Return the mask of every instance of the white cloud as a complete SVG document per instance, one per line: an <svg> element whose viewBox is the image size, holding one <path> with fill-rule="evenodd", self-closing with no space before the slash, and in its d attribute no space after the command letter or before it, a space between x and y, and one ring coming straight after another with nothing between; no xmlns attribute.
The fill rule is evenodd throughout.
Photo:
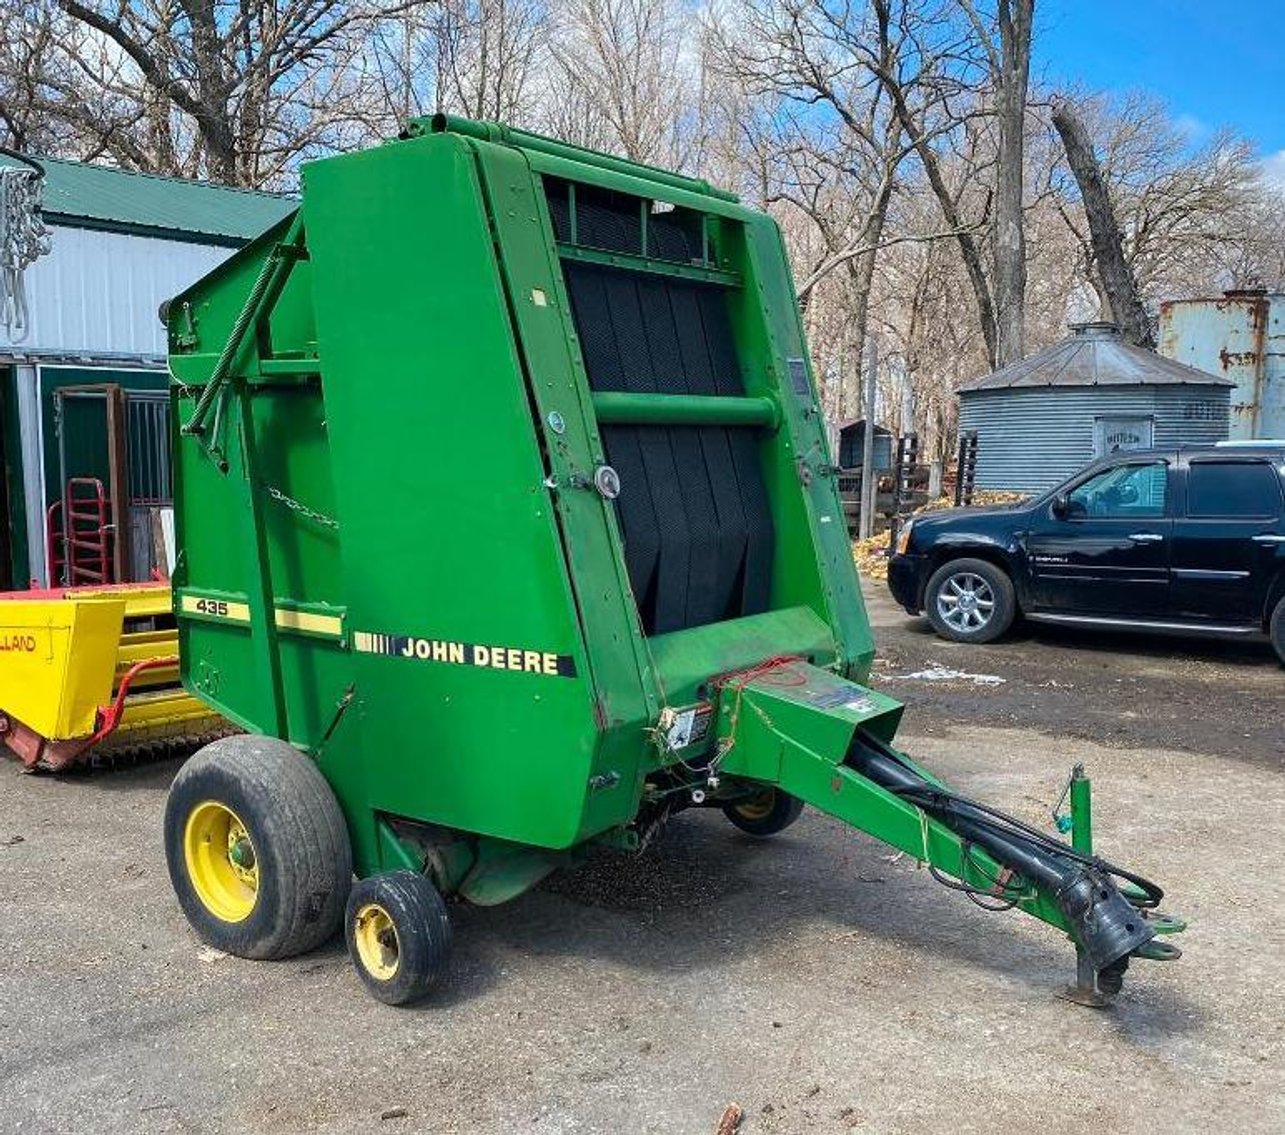
<svg viewBox="0 0 1285 1135"><path fill-rule="evenodd" d="M1264 179L1270 184L1285 191L1285 148L1264 158L1261 163Z"/></svg>

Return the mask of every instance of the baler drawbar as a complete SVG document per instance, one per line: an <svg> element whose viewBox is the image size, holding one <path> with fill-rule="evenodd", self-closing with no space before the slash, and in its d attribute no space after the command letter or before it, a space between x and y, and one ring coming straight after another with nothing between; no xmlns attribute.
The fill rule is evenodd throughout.
<svg viewBox="0 0 1285 1135"><path fill-rule="evenodd" d="M413 121L396 142L304 166L301 208L166 306L176 436L174 602L184 686L248 733L206 746L177 775L165 812L170 877L193 928L216 947L251 958L299 954L344 925L352 961L375 997L397 1004L425 994L443 974L452 941L446 899L489 905L514 897L596 845L640 850L675 812L706 806L756 837L779 833L809 804L924 862L937 880L989 909L1021 909L1069 935L1080 959L1075 999L1098 1005L1117 992L1130 959L1178 957L1160 938L1183 924L1158 912L1159 887L1093 855L1088 780L1071 778L1071 843L952 791L892 745L903 707L867 685L874 654L783 244L773 221L705 183L492 124L441 116Z"/></svg>

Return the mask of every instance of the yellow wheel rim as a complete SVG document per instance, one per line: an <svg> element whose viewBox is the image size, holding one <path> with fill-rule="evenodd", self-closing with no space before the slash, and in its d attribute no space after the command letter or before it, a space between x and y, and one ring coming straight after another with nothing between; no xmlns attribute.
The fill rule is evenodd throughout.
<svg viewBox="0 0 1285 1135"><path fill-rule="evenodd" d="M769 817L775 805L775 789L767 789L759 795L735 805L735 809L738 815L747 820L754 821L764 820Z"/></svg>
<svg viewBox="0 0 1285 1135"><path fill-rule="evenodd" d="M383 907L376 903L368 903L358 910L355 918L354 943L363 968L374 978L381 981L391 980L397 972L399 965L399 940L391 917Z"/></svg>
<svg viewBox="0 0 1285 1135"><path fill-rule="evenodd" d="M187 875L197 896L209 912L222 921L233 923L244 921L254 909L259 889L258 858L246 827L233 810L218 801L205 801L195 807L189 815L184 832L184 852Z"/></svg>

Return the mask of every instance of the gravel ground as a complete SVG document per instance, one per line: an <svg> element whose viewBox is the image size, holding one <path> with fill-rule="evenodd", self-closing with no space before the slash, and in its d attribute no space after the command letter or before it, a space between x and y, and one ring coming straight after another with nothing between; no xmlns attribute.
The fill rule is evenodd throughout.
<svg viewBox="0 0 1285 1135"><path fill-rule="evenodd" d="M30 1132L643 1132L711 1134L729 1101L745 1107L744 1133L982 1131L1285 1130L1285 952L1280 949L1279 913L1285 902L1278 861L1285 825L1281 730L1285 675L1258 652L1152 645L1139 655L1122 641L1042 636L960 654L922 632L875 592L872 612L888 654L879 683L908 702L904 747L969 791L1038 821L1061 789L1070 762L1084 761L1094 779L1099 848L1167 885L1169 908L1192 919L1177 964L1135 963L1117 1005L1103 1013L1072 1007L1055 995L1072 975L1073 953L1058 936L1030 919L982 912L871 840L813 812L774 842L753 843L713 814L685 814L643 859L605 856L502 908L457 910L455 973L438 999L412 1011L385 1008L364 995L338 943L290 963L252 963L211 953L191 936L170 891L158 835L164 794L176 764L66 780L21 775L13 761L0 764L0 1130ZM1000 687L898 678L933 663L1009 678Z"/></svg>
<svg viewBox="0 0 1285 1135"><path fill-rule="evenodd" d="M952 643L938 638L925 618L911 618L891 601L884 584L867 581L866 592L879 649L874 682L908 703L907 728L930 732L953 728L958 722L1028 728L1118 747L1159 747L1198 754L1219 754L1285 771L1285 734L1281 710L1285 697L1285 672L1268 643L1114 633L1024 623L995 644L981 646ZM971 681L937 682L904 678L931 665L1005 679L1001 684L981 685Z"/></svg>

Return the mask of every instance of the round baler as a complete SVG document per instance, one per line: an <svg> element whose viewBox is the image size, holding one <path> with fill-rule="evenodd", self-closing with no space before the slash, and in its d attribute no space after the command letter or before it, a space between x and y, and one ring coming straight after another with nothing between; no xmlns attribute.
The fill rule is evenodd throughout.
<svg viewBox="0 0 1285 1135"><path fill-rule="evenodd" d="M1131 957L1176 957L1157 937L1182 925L1155 912L1159 888L1091 854L1086 780L1076 779L1072 845L953 792L891 745L902 707L867 685L873 650L781 235L773 221L707 184L500 126L441 117L414 121L396 142L304 166L301 208L167 305L176 442L174 599L185 687L247 732L203 749L177 775L164 821L171 877L187 916L203 939L243 957L282 957L311 948L344 924L353 962L375 996L396 1004L424 994L441 975L450 951L449 901L497 904L598 845L637 850L677 810L714 807L753 836L780 832L808 803L929 864L936 878L985 905L1024 910L1070 935L1080 958L1079 996L1096 1001L1114 992Z"/></svg>

